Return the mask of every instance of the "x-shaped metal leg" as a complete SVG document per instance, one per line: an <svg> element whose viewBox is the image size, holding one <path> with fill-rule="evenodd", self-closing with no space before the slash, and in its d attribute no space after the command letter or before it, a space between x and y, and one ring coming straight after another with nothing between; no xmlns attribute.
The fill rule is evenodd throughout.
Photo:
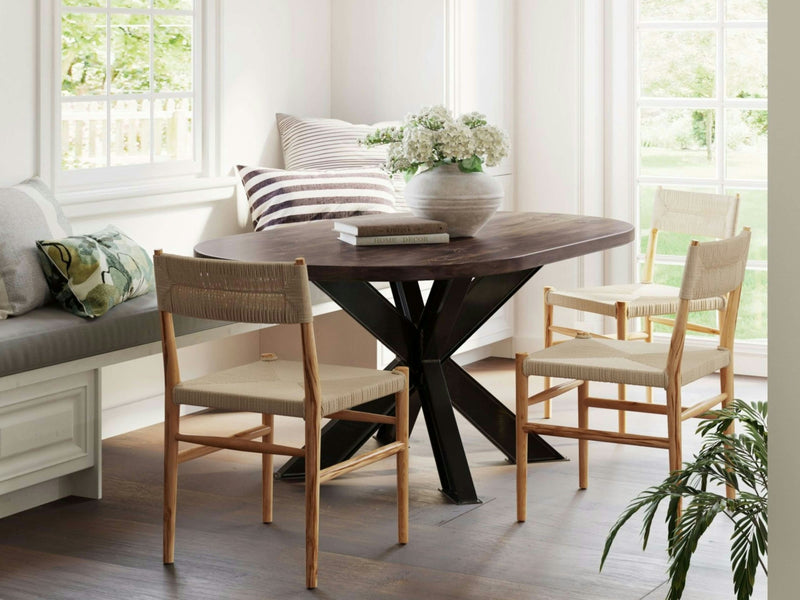
<svg viewBox="0 0 800 600"><path fill-rule="evenodd" d="M454 352L539 270L535 268L523 271L475 278L464 278L435 281L425 302L417 282L391 282L394 305L366 281L316 282L332 299L394 353L397 357L386 369L405 364L411 369L411 428L422 409L444 494L457 503L479 503L453 411L454 407L510 460L515 460L515 425L513 413L455 363L451 358ZM350 458L380 427L374 424L331 420L322 430L322 467ZM529 461L563 459L561 455L535 434L529 434ZM393 397L385 397L362 405L358 409L383 414L391 414L394 408ZM303 458L293 458L277 472L280 477L301 477L304 472ZM394 439L385 426L378 434L378 440Z"/></svg>

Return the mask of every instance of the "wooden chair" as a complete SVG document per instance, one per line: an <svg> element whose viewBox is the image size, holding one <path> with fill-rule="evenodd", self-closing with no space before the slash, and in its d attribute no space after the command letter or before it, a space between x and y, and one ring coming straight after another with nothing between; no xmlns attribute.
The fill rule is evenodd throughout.
<svg viewBox="0 0 800 600"><path fill-rule="evenodd" d="M527 432L579 439L579 487L584 490L588 484L588 440L612 442L668 449L670 471L680 469L682 464L681 441L681 422L689 418L703 416L716 405L728 406L733 399L733 345L738 310L751 232L746 228L738 236L725 240L701 243L693 242L688 252L670 344L644 344L634 341L597 338L582 332L576 338L529 355L521 353L516 355L516 395L517 519L522 522L526 519ZM688 314L696 300L728 294L722 322L719 347L712 349L685 348ZM630 411L666 415L668 432L665 437L589 429L589 408L622 409ZM529 406L555 397L578 387L578 427L555 426L527 421ZM589 397L589 380L621 384L660 387L666 389L666 405ZM681 388L689 383L720 370L720 394L686 408L681 405ZM572 379L529 397L528 376L567 378ZM733 488L728 488L728 496L733 497Z"/></svg>
<svg viewBox="0 0 800 600"><path fill-rule="evenodd" d="M408 541L408 370L400 366L392 372L360 368L318 365L306 266L303 258L291 263L245 263L192 258L156 253L154 262L162 331L165 377L164 564L174 563L174 550L178 464L225 448L262 453L262 519L266 524L272 522L272 454L305 457L306 587L317 587L319 499L320 483L390 456L397 456L398 538L401 545ZM180 381L172 314L208 319L261 323L299 324L302 344L302 362L281 360L270 354L262 356L262 360L187 381ZM322 417L392 424L396 426L396 442L320 470L320 429ZM179 406L183 404L219 409L262 413L262 425L224 437L182 434L179 430ZM305 422L305 448L283 446L273 443L274 414L303 418ZM396 397L395 417L350 410L356 405L392 394ZM178 442L188 442L198 447L179 452Z"/></svg>
<svg viewBox="0 0 800 600"><path fill-rule="evenodd" d="M679 303L677 287L653 283L654 265L660 231L723 239L731 238L735 233L740 200L738 195L730 196L663 189L659 187L655 194L651 228L641 283L602 286L570 290L557 290L551 287L544 287L544 347L548 348L559 342L554 342L554 333L575 337L578 329L553 325L554 307L557 306L611 317L616 320L616 337L593 333L593 337L612 339L652 341L654 323L674 326L674 320L663 316L676 313ZM690 305L690 311L724 311L726 301L724 297L696 298ZM688 330L719 335L720 329L688 322ZM629 332L629 319L643 317L644 327L642 332ZM625 432L625 411L619 410L619 432ZM551 418L551 405L548 399L544 404L544 418ZM626 390L624 384L618 387L618 399L626 400ZM647 387L647 401L652 403L652 389ZM544 387L551 387L547 377Z"/></svg>

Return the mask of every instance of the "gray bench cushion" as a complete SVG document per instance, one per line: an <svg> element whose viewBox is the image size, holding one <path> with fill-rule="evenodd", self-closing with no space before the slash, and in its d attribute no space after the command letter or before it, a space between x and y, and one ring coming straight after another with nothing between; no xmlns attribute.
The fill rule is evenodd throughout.
<svg viewBox="0 0 800 600"><path fill-rule="evenodd" d="M100 318L89 320L71 314L52 304L35 310L26 314L0 321L0 376L4 376L153 342L160 340L160 328L155 293L150 293L117 306ZM211 321L175 316L176 336L209 329L226 324L218 321Z"/></svg>

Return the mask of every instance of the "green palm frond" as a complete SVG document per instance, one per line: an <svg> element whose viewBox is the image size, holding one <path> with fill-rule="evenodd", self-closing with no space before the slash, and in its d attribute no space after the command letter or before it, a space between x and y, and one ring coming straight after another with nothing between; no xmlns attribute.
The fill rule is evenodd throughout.
<svg viewBox="0 0 800 600"><path fill-rule="evenodd" d="M612 527L606 539L600 566L601 571L618 532L636 513L642 511L643 517L641 536L646 549L654 519L660 505L667 499L667 532L670 586L667 600L681 600L692 556L702 536L719 514L724 514L734 525L731 541L731 560L734 588L737 600L748 600L752 595L755 578L759 567L767 574L765 559L768 552L767 485L768 459L767 402L750 404L736 399L730 407L709 413L696 430L703 436L703 444L698 454L680 470L671 473L663 482L644 491L631 502ZM737 491L736 498L728 499L723 492L727 484ZM729 434L725 432L735 423L741 433ZM690 500L682 514L680 508L684 500Z"/></svg>

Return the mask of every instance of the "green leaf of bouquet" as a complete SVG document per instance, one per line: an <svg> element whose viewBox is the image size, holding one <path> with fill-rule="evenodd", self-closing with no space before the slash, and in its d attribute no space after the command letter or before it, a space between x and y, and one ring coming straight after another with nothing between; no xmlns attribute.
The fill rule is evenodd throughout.
<svg viewBox="0 0 800 600"><path fill-rule="evenodd" d="M404 171L404 178L407 183L416 173L417 173L419 165L415 164L414 164Z"/></svg>
<svg viewBox="0 0 800 600"><path fill-rule="evenodd" d="M482 161L478 156L474 155L468 158L460 160L458 163L460 171L465 172L482 172Z"/></svg>

